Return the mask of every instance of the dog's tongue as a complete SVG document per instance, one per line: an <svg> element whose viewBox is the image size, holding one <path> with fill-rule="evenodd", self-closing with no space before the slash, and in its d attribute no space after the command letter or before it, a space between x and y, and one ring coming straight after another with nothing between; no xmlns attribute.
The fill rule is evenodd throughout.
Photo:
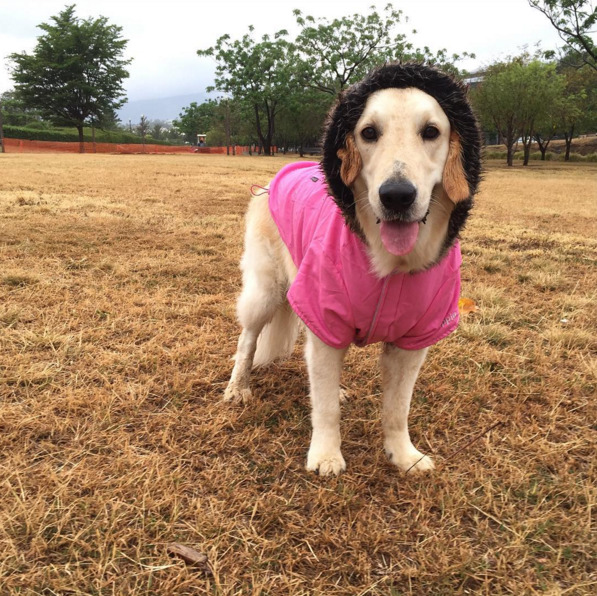
<svg viewBox="0 0 597 596"><path fill-rule="evenodd" d="M381 237L382 242L387 251L398 256L404 255L410 252L413 248L417 240L419 229L419 222L408 223L396 221L382 221L380 225Z"/></svg>

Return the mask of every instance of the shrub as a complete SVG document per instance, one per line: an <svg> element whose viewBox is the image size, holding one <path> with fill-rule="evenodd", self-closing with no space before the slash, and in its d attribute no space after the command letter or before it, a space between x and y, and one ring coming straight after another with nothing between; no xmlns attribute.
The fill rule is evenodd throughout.
<svg viewBox="0 0 597 596"><path fill-rule="evenodd" d="M487 159L496 159L505 160L508 154L504 151L486 151L483 156Z"/></svg>
<svg viewBox="0 0 597 596"><path fill-rule="evenodd" d="M58 128L42 129L29 125L25 127L6 125L4 128L4 137L9 138L32 140L62 142L78 142L78 132L73 128ZM137 135L124 131L105 131L97 129L96 132L96 142L116 143L123 144L143 144L143 139ZM145 143L168 145L176 144L169 141L161 141L146 137ZM92 142L92 133L91 128L84 128L84 142Z"/></svg>

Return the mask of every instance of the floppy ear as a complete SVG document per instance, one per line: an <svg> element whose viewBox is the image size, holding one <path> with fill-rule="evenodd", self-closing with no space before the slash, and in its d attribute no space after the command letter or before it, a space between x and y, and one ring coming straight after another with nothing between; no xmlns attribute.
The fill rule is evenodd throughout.
<svg viewBox="0 0 597 596"><path fill-rule="evenodd" d="M448 156L444 167L443 176L443 187L449 198L454 203L467 199L470 195L469 187L464 170L462 160L462 150L460 137L455 131L451 131Z"/></svg>
<svg viewBox="0 0 597 596"><path fill-rule="evenodd" d="M342 162L340 170L340 176L344 184L348 187L352 185L360 173L362 166L362 161L352 134L346 136L345 148L342 148L337 151L337 155Z"/></svg>

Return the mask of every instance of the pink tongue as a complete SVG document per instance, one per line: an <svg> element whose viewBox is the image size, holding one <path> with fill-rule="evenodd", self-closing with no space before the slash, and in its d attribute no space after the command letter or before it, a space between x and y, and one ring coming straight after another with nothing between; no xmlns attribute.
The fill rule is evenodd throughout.
<svg viewBox="0 0 597 596"><path fill-rule="evenodd" d="M382 242L387 251L398 256L407 254L412 250L417 240L419 229L419 222L407 223L396 221L390 222L386 221L382 221L380 225L381 237Z"/></svg>

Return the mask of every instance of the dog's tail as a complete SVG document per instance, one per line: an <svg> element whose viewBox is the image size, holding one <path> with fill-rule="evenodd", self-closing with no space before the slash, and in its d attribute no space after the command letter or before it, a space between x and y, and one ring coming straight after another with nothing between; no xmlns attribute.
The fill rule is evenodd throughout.
<svg viewBox="0 0 597 596"><path fill-rule="evenodd" d="M254 368L263 366L272 362L275 360L284 359L291 355L300 329L299 320L297 316L290 307L289 303L285 300L277 309L272 319L263 329L258 339L253 364Z"/></svg>

